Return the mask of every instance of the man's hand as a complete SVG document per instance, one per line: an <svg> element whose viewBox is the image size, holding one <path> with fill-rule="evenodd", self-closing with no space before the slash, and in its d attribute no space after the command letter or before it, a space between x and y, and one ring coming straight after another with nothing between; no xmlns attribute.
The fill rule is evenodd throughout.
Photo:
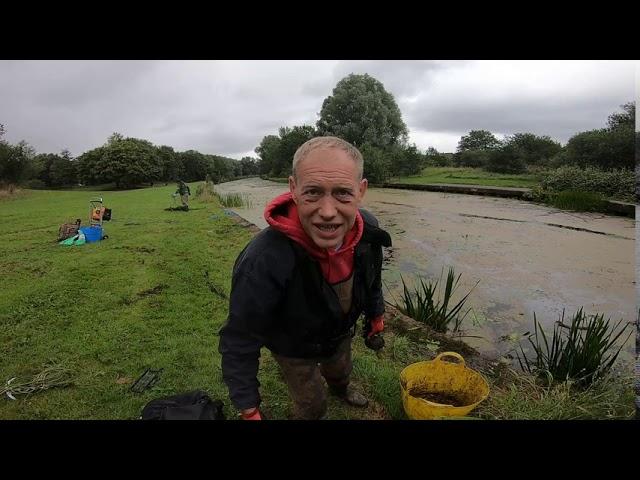
<svg viewBox="0 0 640 480"><path fill-rule="evenodd" d="M368 333L367 332L367 337L371 337L376 334L382 332L384 329L384 324L383 315L380 315L370 321L370 329Z"/></svg>
<svg viewBox="0 0 640 480"><path fill-rule="evenodd" d="M258 408L256 407L252 408L243 410L242 411L240 415L243 420L262 420L262 417Z"/></svg>
<svg viewBox="0 0 640 480"><path fill-rule="evenodd" d="M369 321L365 326L365 345L369 348L377 351L384 347L384 340L381 333L384 329L383 315L381 315Z"/></svg>

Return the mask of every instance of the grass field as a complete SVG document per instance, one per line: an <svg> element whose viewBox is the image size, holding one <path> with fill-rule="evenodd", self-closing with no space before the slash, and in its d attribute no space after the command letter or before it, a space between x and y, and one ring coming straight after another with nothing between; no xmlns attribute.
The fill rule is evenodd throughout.
<svg viewBox="0 0 640 480"><path fill-rule="evenodd" d="M478 168L427 167L418 175L404 177L400 177L393 179L394 183L418 184L441 183L509 187L530 188L540 183L535 176L526 174L517 175L511 174L501 174L488 172Z"/></svg>
<svg viewBox="0 0 640 480"><path fill-rule="evenodd" d="M48 361L73 369L74 386L51 390L14 401L0 400L0 418L132 418L137 416L143 404L153 397L199 388L206 388L218 397L225 393L220 380L219 360L214 352L217 341L216 334L227 313L227 300L211 292L206 278L225 292L229 292L231 268L236 255L250 237L250 233L237 226L214 205L194 205L191 212L170 212L163 210L170 205L170 195L175 186L117 192L101 192L106 206L113 209L113 220L104 224L108 240L74 247L59 246L55 241L59 224L78 218L87 223L90 191L29 191L27 196L0 203L0 249L4 253L0 262L3 290L0 306L0 370L2 383L11 377L36 374ZM163 368L162 380L148 393L138 395L128 392L129 384L148 367Z"/></svg>
<svg viewBox="0 0 640 480"><path fill-rule="evenodd" d="M0 390L10 378L28 379L51 364L70 369L71 385L17 396L15 402L4 395L0 399L0 419L136 419L148 400L201 388L223 401L228 418L236 416L221 378L218 331L227 316L231 271L235 258L253 234L226 214L216 200L203 204L192 198L190 212L168 212L174 185L126 191L43 191L21 190L20 195L0 200L0 282ZM373 400L367 409L359 410L330 399L329 419L362 419L405 418L399 392L398 374L406 364L433 356L432 344L411 341L389 329L386 334L387 348L377 354L365 347L359 334L354 339L354 382ZM109 238L97 243L68 247L55 243L59 225L77 218L87 221L90 197L101 195L114 217L103 225ZM264 408L270 418L286 418L291 403L269 351L263 350L260 377ZM485 414L481 408L474 415L487 418L508 418L512 415L535 415L536 403L523 389L496 390ZM631 387L620 390L619 386L606 395L608 410L592 409L585 418L629 418L633 411L633 394ZM141 394L130 392L130 385L148 368L163 368L159 383ZM522 413L523 399L532 413ZM617 406L610 415L612 401Z"/></svg>
<svg viewBox="0 0 640 480"><path fill-rule="evenodd" d="M228 217L218 203L191 202L190 212L168 212L163 209L169 207L174 186L116 192L62 191L22 191L17 198L0 202L0 269L3 291L0 301L0 385L11 378L26 379L42 371L50 363L72 370L73 385L18 397L15 401L0 397L0 419L135 419L149 399L201 388L225 402L225 413L234 416L221 375L217 333L226 318L232 265L237 255L253 235ZM109 238L97 243L71 247L60 246L55 242L59 224L78 218L87 221L90 197L99 194L113 211L113 219L103 225ZM266 410L272 418L286 418L288 395L269 353L263 350L260 378ZM140 395L128 389L146 368L164 368L159 383ZM369 414L331 402L331 418L361 418ZM357 368L366 371L371 368L363 358Z"/></svg>

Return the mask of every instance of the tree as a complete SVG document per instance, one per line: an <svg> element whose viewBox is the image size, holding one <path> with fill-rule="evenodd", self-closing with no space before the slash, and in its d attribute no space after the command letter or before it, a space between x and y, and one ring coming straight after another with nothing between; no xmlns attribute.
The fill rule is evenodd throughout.
<svg viewBox="0 0 640 480"><path fill-rule="evenodd" d="M383 183L387 181L391 175L391 162L388 150L368 144L364 144L359 149L364 157L364 170L363 175L370 183L377 184Z"/></svg>
<svg viewBox="0 0 640 480"><path fill-rule="evenodd" d="M579 133L570 138L566 146L566 158L568 163L583 167L591 165L604 169L622 168L629 169L634 169L635 165L634 152L634 131L628 128L616 128L614 129L599 129Z"/></svg>
<svg viewBox="0 0 640 480"><path fill-rule="evenodd" d="M184 167L183 180L189 182L200 180L204 180L207 174L209 174L210 168L206 156L201 153L194 150L187 150L189 151L177 153L177 155Z"/></svg>
<svg viewBox="0 0 640 480"><path fill-rule="evenodd" d="M566 159L568 163L583 167L591 165L604 169L623 168L633 170L635 166L635 102L629 102L621 106L623 112L615 112L608 117L607 128L580 132L568 140L566 147Z"/></svg>
<svg viewBox="0 0 640 480"><path fill-rule="evenodd" d="M445 154L438 152L438 150L433 147L429 147L425 153L424 158L425 165L441 167L447 166L451 164L450 160Z"/></svg>
<svg viewBox="0 0 640 480"><path fill-rule="evenodd" d="M235 160L230 158L214 155L212 155L207 157L210 159L209 168L209 174L215 183L226 180L230 180L236 176L236 169L239 163Z"/></svg>
<svg viewBox="0 0 640 480"><path fill-rule="evenodd" d="M157 148L157 154L160 160L161 170L160 180L167 182L176 180L184 174L184 166L181 160L172 147L163 145L155 148Z"/></svg>
<svg viewBox="0 0 640 480"><path fill-rule="evenodd" d="M293 157L298 148L307 141L315 137L318 134L313 126L303 125L304 126L284 127L280 127L279 132L280 139L271 169L272 174L276 176L287 176L291 174Z"/></svg>
<svg viewBox="0 0 640 480"><path fill-rule="evenodd" d="M453 157L453 164L458 167L482 168L488 163L491 152L496 149L471 149L458 152L456 152Z"/></svg>
<svg viewBox="0 0 640 480"><path fill-rule="evenodd" d="M161 162L157 150L149 141L133 138L127 138L108 143L105 147L103 154L98 162L97 166L106 180L115 182L117 188L125 188L145 183L151 183L161 177Z"/></svg>
<svg viewBox="0 0 640 480"><path fill-rule="evenodd" d="M500 173L523 173L526 169L525 161L516 145L507 143L496 149L484 152L488 155L484 168L488 171Z"/></svg>
<svg viewBox="0 0 640 480"><path fill-rule="evenodd" d="M471 130L467 136L462 136L457 148L457 152L461 152L471 150L490 150L498 148L501 143L492 133L486 130Z"/></svg>
<svg viewBox="0 0 640 480"><path fill-rule="evenodd" d="M125 139L124 138L123 135L117 132L114 132L108 137L106 145L109 146L121 141Z"/></svg>
<svg viewBox="0 0 640 480"><path fill-rule="evenodd" d="M278 150L280 142L280 138L275 135L267 135L262 140L258 147L255 150L259 157L259 168L260 174L268 175L271 174L272 168L276 162L276 158L278 154Z"/></svg>
<svg viewBox="0 0 640 480"><path fill-rule="evenodd" d="M242 164L239 162L241 161L233 160L233 176L234 178L243 176L242 175Z"/></svg>
<svg viewBox="0 0 640 480"><path fill-rule="evenodd" d="M248 156L244 157L240 160L241 170L241 175L246 176L257 175L259 172L258 160Z"/></svg>
<svg viewBox="0 0 640 480"><path fill-rule="evenodd" d="M60 155L54 154L39 154L34 159L34 169L32 177L40 181L47 187L54 187L71 186L77 182L76 162L74 162L68 150L63 150Z"/></svg>
<svg viewBox="0 0 640 480"><path fill-rule="evenodd" d="M607 125L610 130L621 128L630 128L631 130L635 130L635 102L631 101L633 102L628 102L620 106L623 110L623 113L618 112L614 113L609 116L607 121Z"/></svg>
<svg viewBox="0 0 640 480"><path fill-rule="evenodd" d="M4 140L0 140L0 183L18 184L27 178L32 171L35 154L35 150L25 141L21 141L15 145L11 145ZM4 128L2 132L4 135Z"/></svg>
<svg viewBox="0 0 640 480"><path fill-rule="evenodd" d="M415 144L413 144L407 147L395 146L386 148L387 155L391 163L391 175L396 176L414 175L421 171L425 163L425 159L421 152L418 149Z"/></svg>
<svg viewBox="0 0 640 480"><path fill-rule="evenodd" d="M75 164L69 150L63 150L60 155L56 155L51 164L49 170L50 185L55 187L68 186L74 185L77 181L77 177Z"/></svg>
<svg viewBox="0 0 640 480"><path fill-rule="evenodd" d="M92 185L109 182L99 168L102 158L107 147L102 146L85 152L75 160L77 177L80 182L87 185Z"/></svg>
<svg viewBox="0 0 640 480"><path fill-rule="evenodd" d="M351 74L339 81L330 96L324 100L317 125L319 135L333 135L341 138L358 147L365 144L382 148L394 145L403 145L407 142L408 131L393 95L386 91L382 83L367 74L361 75Z"/></svg>
<svg viewBox="0 0 640 480"><path fill-rule="evenodd" d="M281 127L279 130L279 136L271 135L265 136L255 151L260 157L259 162L259 170L261 174L276 176L288 176L291 172L293 157L296 151L302 144L319 134L313 126L305 125L300 126L288 127Z"/></svg>
<svg viewBox="0 0 640 480"><path fill-rule="evenodd" d="M544 165L548 164L550 160L562 150L560 143L553 140L548 136L537 136L531 133L518 133L506 137L503 143L513 148L503 152L511 151L527 165Z"/></svg>

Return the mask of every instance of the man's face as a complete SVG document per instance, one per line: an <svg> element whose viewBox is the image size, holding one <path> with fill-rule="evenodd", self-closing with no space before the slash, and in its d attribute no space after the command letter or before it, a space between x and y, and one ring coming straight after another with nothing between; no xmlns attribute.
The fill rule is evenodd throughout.
<svg viewBox="0 0 640 480"><path fill-rule="evenodd" d="M354 225L358 208L367 188L367 179L359 180L355 161L345 151L335 148L319 148L312 151L297 165L296 178L289 176L289 184L293 199L297 206L300 220L305 231L317 246L326 249L333 249L342 244L345 235Z"/></svg>

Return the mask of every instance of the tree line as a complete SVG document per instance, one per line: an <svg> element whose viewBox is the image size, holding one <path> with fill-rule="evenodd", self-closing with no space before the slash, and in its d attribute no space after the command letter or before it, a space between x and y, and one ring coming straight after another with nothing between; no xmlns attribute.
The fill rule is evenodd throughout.
<svg viewBox="0 0 640 480"><path fill-rule="evenodd" d="M393 96L386 91L382 83L367 74L359 75L351 74L338 82L331 95L324 100L316 125L306 125L280 128L278 134L265 136L255 151L259 158L258 163L261 174L276 177L288 176L290 172L293 154L298 147L307 140L317 135L333 135L345 139L358 147L365 158L364 175L371 183L382 183L393 177L417 174L426 166L476 167L498 173L520 173L541 168L556 168L562 166L595 167L603 170L622 169L633 169L635 164L635 102L629 102L621 106L622 111L610 114L604 128L577 133L563 146L548 136L541 136L530 133L516 133L499 140L492 132L485 130L473 130L462 136L454 153L443 153L432 147L421 152L414 144L408 144L408 130Z"/></svg>
<svg viewBox="0 0 640 480"><path fill-rule="evenodd" d="M218 155L204 154L194 150L178 152L168 145L157 146L146 140L124 136L118 133L112 134L102 146L86 151L74 159L68 150L63 150L60 154L48 153L36 154L35 150L23 141L15 145L11 145L1 138L5 131L4 126L0 125L0 181L5 183L22 184L33 187L66 187L76 185L90 185L115 184L116 188L128 188L141 185L151 185L155 182L167 182L179 179L189 182L202 180L208 177L215 182L223 181L245 176L257 175L259 170L256 158L246 157L238 160Z"/></svg>
<svg viewBox="0 0 640 480"><path fill-rule="evenodd" d="M113 133L103 145L85 152L74 159L66 149L59 154L48 153L38 154L24 141L12 146L3 139L4 126L0 125L0 183L23 183L36 187L61 187L79 184L92 185L114 183L119 188L177 180L196 181L209 178L216 182L258 174L274 177L284 177L290 174L293 156L298 147L315 136L330 135L341 137L358 147L365 158L364 175L373 183L381 183L395 177L418 174L426 166L478 167L490 171L504 173L521 173L542 168L547 169L568 165L606 170L633 169L635 165L635 102L629 102L621 106L622 111L611 113L603 128L577 133L563 146L548 136L539 136L532 133L514 133L501 140L488 130L473 130L462 136L454 153L442 153L431 147L423 151L408 142L408 129L393 95L386 90L381 82L367 74L351 74L339 81L329 96L324 99L316 125L282 126L276 135L266 135L255 149L258 158L247 157L237 160L218 155L204 154L194 150L176 152L171 146L157 146L146 140Z"/></svg>

